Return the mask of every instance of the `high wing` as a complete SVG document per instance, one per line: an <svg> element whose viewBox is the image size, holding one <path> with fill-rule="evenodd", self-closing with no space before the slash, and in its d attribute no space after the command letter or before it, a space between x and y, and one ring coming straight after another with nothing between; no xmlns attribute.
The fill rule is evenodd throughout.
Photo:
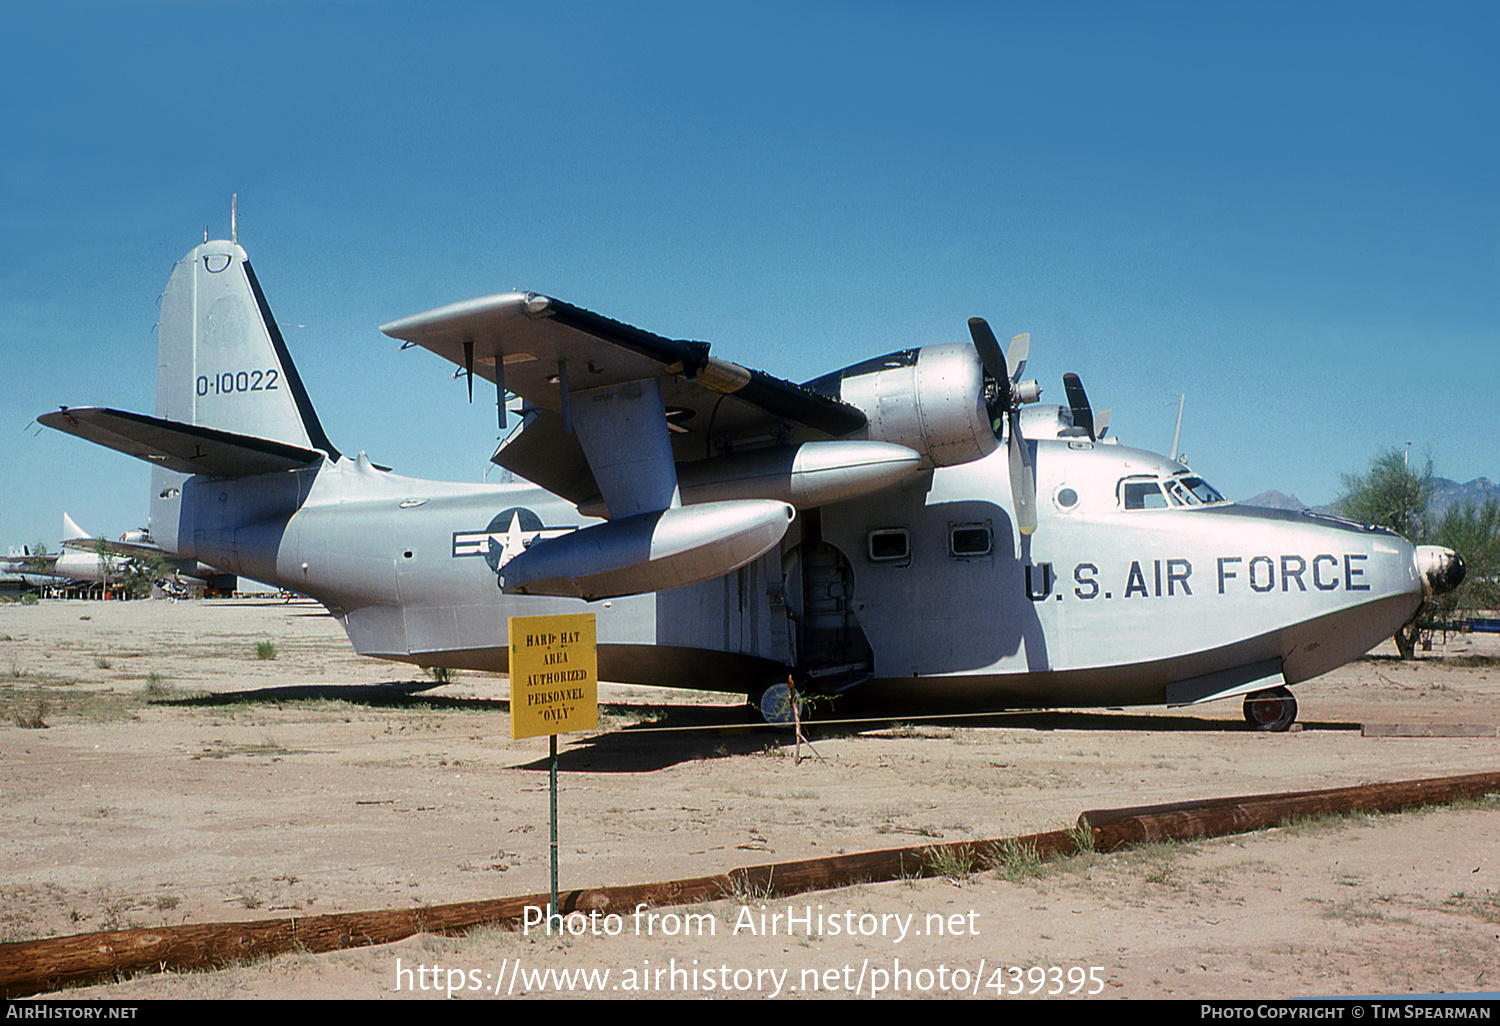
<svg viewBox="0 0 1500 1026"><path fill-rule="evenodd" d="M508 438L494 458L497 463L579 504L601 495L601 488L576 435L574 420L588 403L638 382L655 382L673 463L684 464L740 449L846 437L866 427L865 414L854 406L711 355L708 343L663 338L544 295L510 292L456 303L382 325L385 334L427 348L467 371L521 397L538 412L529 417L524 429Z"/></svg>
<svg viewBox="0 0 1500 1026"><path fill-rule="evenodd" d="M507 593L567 595L591 599L678 587L724 575L765 554L783 538L798 506L806 507L888 486L916 471L921 457L906 447L850 437L869 424L863 411L842 401L712 356L706 343L663 338L536 293L504 293L453 304L383 325L385 334L430 349L468 372L471 391L475 374L495 383L504 426L504 395L513 391L528 403L522 428L503 441L493 461L573 502L584 512L609 521L533 545L501 567L502 586Z"/></svg>

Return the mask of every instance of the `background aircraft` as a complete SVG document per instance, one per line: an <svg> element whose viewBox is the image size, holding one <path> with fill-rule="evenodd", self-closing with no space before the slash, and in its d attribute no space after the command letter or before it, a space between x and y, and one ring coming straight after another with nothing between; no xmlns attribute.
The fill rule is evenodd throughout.
<svg viewBox="0 0 1500 1026"><path fill-rule="evenodd" d="M63 513L63 542L58 552L33 552L28 545L18 552L14 548L4 562L5 568L37 586L49 584L102 584L108 579L117 580L131 557L123 550L128 547L126 539L145 532L127 532L118 543L93 537L77 525L68 514Z"/></svg>
<svg viewBox="0 0 1500 1026"><path fill-rule="evenodd" d="M0 566L34 586L124 584L127 576L138 570L151 576L152 581L167 594L180 597L202 593L207 589L228 593L235 590L237 582L233 574L227 575L193 560L175 559L152 540L148 529L129 530L115 540L94 537L77 525L68 513L63 513L64 536L59 553L33 553L29 546L14 550L0 562Z"/></svg>

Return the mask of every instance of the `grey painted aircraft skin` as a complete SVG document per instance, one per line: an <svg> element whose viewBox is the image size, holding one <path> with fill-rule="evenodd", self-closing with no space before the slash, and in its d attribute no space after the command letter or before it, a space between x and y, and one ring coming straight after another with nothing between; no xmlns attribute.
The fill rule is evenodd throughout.
<svg viewBox="0 0 1500 1026"><path fill-rule="evenodd" d="M1287 688L1362 655L1405 622L1423 598L1462 579L1458 556L1336 518L1232 505L1180 462L1100 436L1075 377L1066 407L1035 406L1035 383L1013 380L986 324L971 321L974 343L895 353L798 387L708 355L707 345L668 341L532 293L484 297L385 325L386 333L425 345L467 371L527 400L523 426L504 441L494 461L545 484L461 484L409 479L340 452L326 438L242 248L221 240L196 247L176 266L163 299L156 416L66 407L40 421L154 463L150 535L168 553L305 594L328 606L361 654L421 665L505 671L508 616L596 611L602 678L756 695L795 672L802 687L871 696L912 709L1173 705L1244 694L1250 721L1283 729L1296 712ZM1025 363L1020 336L1010 364Z"/></svg>

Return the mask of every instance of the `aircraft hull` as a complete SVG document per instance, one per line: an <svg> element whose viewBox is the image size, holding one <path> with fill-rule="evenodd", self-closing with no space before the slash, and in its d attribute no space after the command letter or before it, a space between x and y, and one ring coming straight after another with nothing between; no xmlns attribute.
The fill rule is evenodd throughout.
<svg viewBox="0 0 1500 1026"><path fill-rule="evenodd" d="M1193 692L1192 683L1242 668L1265 667L1266 676L1249 676L1246 680L1268 680L1277 667L1287 667L1275 683L1293 685L1314 678L1360 656L1389 635L1384 632L1372 638L1369 623L1402 623L1415 607L1415 600L1390 596L1367 607L1348 610L1210 650L1173 655L1147 662L1030 673L938 675L918 678L876 678L862 684L848 696L864 708L910 708L915 689L932 710L969 711L999 709L1119 707L1143 705L1185 705L1215 697L1246 693L1253 688L1243 687L1215 696ZM1295 657L1308 647L1324 650L1316 661Z"/></svg>
<svg viewBox="0 0 1500 1026"><path fill-rule="evenodd" d="M1365 652L1405 621L1421 598L1421 585L1410 545L1393 535L1318 517L1232 507L1118 512L1100 498L1097 513L1047 519L1037 537L1018 536L1009 517L1005 452L966 468L939 471L895 493L828 506L794 522L779 546L722 577L675 589L600 601L505 595L496 576L508 546L577 530L576 510L532 485L444 485L403 478L348 459L297 474L235 480L187 479L174 511L181 555L320 598L339 616L360 653L421 665L504 671L506 617L592 610L599 616L600 673L609 680L747 693L783 678L819 644L814 626L834 621L853 642L823 660L849 659L862 667L857 693L879 700L978 708L1148 704L1195 701L1228 690L1214 675L1274 662L1277 683L1307 680ZM904 531L911 548L905 561L871 558L870 532L894 525ZM954 530L989 530L990 552L954 555ZM815 565L814 548L833 553L836 574ZM843 591L830 614L823 594L834 577ZM232 524L214 521L228 509L252 510ZM1085 477L1070 470L1070 480L1086 493ZM1043 496L1058 489L1042 472ZM1243 691L1262 677L1242 674Z"/></svg>

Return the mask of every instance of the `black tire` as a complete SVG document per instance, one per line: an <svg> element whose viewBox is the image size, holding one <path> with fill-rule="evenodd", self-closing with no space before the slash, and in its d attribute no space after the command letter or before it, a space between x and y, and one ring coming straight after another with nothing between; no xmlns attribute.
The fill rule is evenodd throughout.
<svg viewBox="0 0 1500 1026"><path fill-rule="evenodd" d="M793 726L793 714L791 706L794 694L786 684L778 683L748 697L748 703L758 718L768 726L790 730ZM799 707L797 712L805 717L805 705L799 695L796 700Z"/></svg>
<svg viewBox="0 0 1500 1026"><path fill-rule="evenodd" d="M1288 730L1297 717L1297 703L1290 690L1284 687L1277 687L1246 695L1244 702L1244 715L1247 722L1254 730L1268 732L1282 732Z"/></svg>

